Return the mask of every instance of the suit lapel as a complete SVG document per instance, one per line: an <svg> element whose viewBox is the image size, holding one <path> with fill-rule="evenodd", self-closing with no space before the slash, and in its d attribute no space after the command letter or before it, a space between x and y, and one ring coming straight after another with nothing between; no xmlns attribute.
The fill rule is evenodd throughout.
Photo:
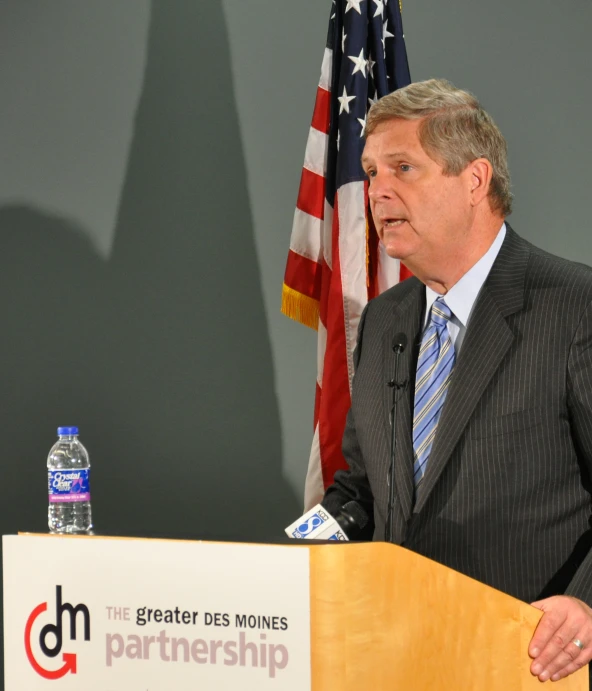
<svg viewBox="0 0 592 691"><path fill-rule="evenodd" d="M520 310L523 304L524 279L529 253L528 245L516 235L508 225L506 237L490 273L480 293L471 318L452 378L425 474L414 509L414 513L420 512L430 496L486 387L492 378L513 341L514 336L506 321L506 317Z"/></svg>
<svg viewBox="0 0 592 691"><path fill-rule="evenodd" d="M400 506L405 522L410 518L413 505L413 458L412 435L412 407L417 351L417 346L425 303L425 287L416 279L408 279L409 291L395 307L388 327L383 334L383 357L385 381L390 381L394 378L395 358L392 348L394 336L401 331L408 337L408 345L400 356L399 373L399 381L407 381L407 388L400 390L397 405L395 483ZM384 390L383 421L390 455L391 435L390 414L393 402L393 389L385 385Z"/></svg>

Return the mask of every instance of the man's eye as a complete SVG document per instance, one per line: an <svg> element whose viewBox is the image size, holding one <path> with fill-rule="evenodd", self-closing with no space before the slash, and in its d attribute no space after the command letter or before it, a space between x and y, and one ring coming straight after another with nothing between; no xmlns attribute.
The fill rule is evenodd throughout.
<svg viewBox="0 0 592 691"><path fill-rule="evenodd" d="M399 167L402 172L408 172L411 170L411 166L407 164L401 164Z"/></svg>
<svg viewBox="0 0 592 691"><path fill-rule="evenodd" d="M366 174L368 178L372 178L375 177L376 173L374 170L368 170L367 169Z"/></svg>

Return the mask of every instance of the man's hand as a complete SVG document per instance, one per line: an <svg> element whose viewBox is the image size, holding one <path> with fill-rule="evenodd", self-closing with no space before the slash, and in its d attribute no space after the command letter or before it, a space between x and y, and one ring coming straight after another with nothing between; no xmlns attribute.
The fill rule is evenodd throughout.
<svg viewBox="0 0 592 691"><path fill-rule="evenodd" d="M578 670L592 660L592 609L582 601L568 596L554 596L531 604L544 612L531 641L529 648L529 654L533 659L530 671L543 682L549 679L556 681Z"/></svg>

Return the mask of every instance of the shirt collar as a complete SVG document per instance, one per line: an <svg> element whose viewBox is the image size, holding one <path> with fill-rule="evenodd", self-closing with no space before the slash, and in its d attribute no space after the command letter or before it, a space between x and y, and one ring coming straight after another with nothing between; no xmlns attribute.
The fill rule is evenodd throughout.
<svg viewBox="0 0 592 691"><path fill-rule="evenodd" d="M453 318L466 328L473 306L498 254L506 234L506 226L504 222L488 251L476 262L446 294L445 301L453 314ZM435 300L441 295L426 286L426 321Z"/></svg>

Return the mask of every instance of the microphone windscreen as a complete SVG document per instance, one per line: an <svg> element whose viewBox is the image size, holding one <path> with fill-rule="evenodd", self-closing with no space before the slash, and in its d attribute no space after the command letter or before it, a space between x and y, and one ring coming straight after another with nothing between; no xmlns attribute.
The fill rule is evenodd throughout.
<svg viewBox="0 0 592 691"><path fill-rule="evenodd" d="M399 353L403 352L407 344L408 339L405 333L399 332L394 336L392 344L392 348L395 353L399 352Z"/></svg>
<svg viewBox="0 0 592 691"><path fill-rule="evenodd" d="M352 500L343 505L342 510L343 511L349 514L356 524L361 531L368 524L369 518L366 512L360 505L358 502Z"/></svg>

